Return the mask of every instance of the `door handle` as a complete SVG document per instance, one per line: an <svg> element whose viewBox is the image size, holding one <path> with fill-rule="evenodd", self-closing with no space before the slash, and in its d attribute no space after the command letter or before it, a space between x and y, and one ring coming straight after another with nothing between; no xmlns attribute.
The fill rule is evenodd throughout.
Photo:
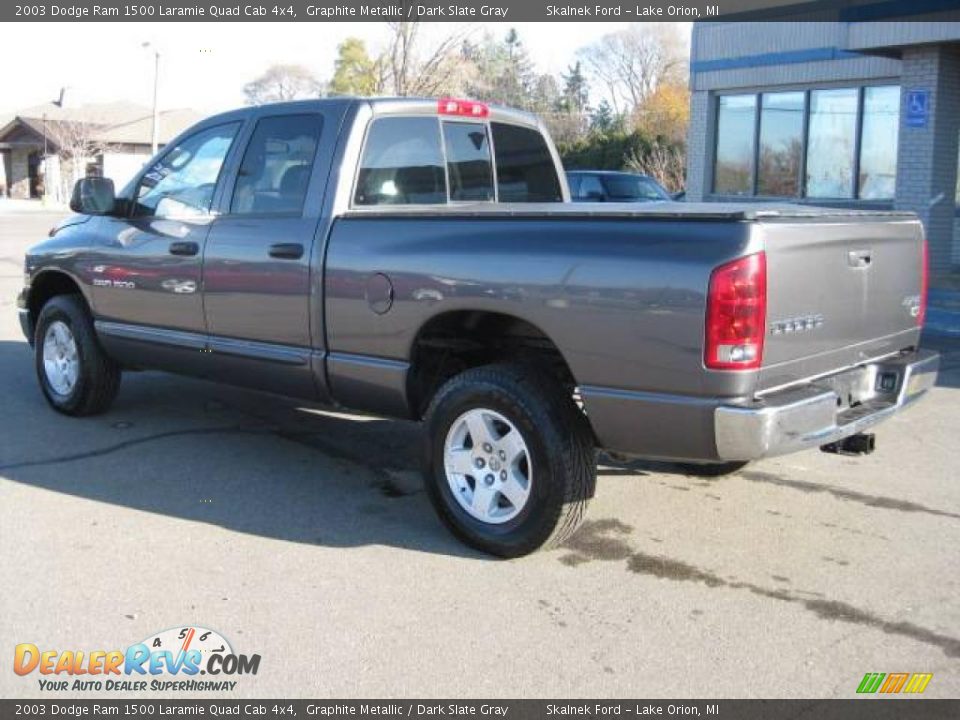
<svg viewBox="0 0 960 720"><path fill-rule="evenodd" d="M285 259L300 259L304 253L304 248L302 244L296 243L278 243L270 246L269 251L269 257Z"/></svg>
<svg viewBox="0 0 960 720"><path fill-rule="evenodd" d="M170 243L169 250L170 254L181 256L192 256L197 255L199 251L199 247L198 243L190 241L179 241Z"/></svg>

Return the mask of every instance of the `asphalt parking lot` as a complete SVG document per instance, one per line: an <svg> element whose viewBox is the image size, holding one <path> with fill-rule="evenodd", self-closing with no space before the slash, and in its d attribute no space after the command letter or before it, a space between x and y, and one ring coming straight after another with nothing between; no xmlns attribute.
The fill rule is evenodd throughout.
<svg viewBox="0 0 960 720"><path fill-rule="evenodd" d="M262 656L258 675L240 678L233 695L248 697L852 697L865 672L933 672L926 697L960 697L960 340L929 342L947 353L940 384L924 402L878 428L878 452L858 460L810 452L757 464L731 477L706 481L654 463L604 464L586 527L564 548L513 561L493 561L458 544L438 522L420 486L417 425L344 415L281 398L155 373L127 374L113 410L96 418L68 419L49 410L35 384L31 354L20 333L15 307L25 247L45 234L55 217L44 213L0 214L0 648L0 697L41 697L36 676L18 677L7 664L17 642L59 649L120 649L167 628L193 624L215 629L230 640L235 651Z"/></svg>

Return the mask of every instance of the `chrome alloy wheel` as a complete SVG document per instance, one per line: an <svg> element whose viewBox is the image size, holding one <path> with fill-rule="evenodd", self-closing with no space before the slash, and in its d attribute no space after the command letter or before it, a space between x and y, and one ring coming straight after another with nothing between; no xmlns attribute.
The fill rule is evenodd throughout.
<svg viewBox="0 0 960 720"><path fill-rule="evenodd" d="M76 385L79 374L79 361L76 341L70 327L63 322L58 320L51 323L45 333L43 344L43 361L45 377L52 390L57 394L63 396L69 395Z"/></svg>
<svg viewBox="0 0 960 720"><path fill-rule="evenodd" d="M451 426L444 445L444 463L446 478L452 493L464 510L473 517L485 523L498 524L508 522L520 513L529 499L533 474L532 458L520 431L502 415L491 410L480 408L464 412Z"/></svg>

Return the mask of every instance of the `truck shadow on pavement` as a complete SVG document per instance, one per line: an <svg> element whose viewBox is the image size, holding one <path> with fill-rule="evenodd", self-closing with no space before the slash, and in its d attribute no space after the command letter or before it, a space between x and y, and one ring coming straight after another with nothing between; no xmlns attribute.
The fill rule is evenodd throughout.
<svg viewBox="0 0 960 720"><path fill-rule="evenodd" d="M24 343L0 341L0 395L6 402L0 421L0 475L19 483L102 502L280 540L335 547L349 547L379 544L468 558L487 558L455 540L437 519L426 496L420 472L421 433L416 423L338 415L295 400L157 373L126 373L113 409L100 417L68 418L50 410L36 386L30 352Z"/></svg>

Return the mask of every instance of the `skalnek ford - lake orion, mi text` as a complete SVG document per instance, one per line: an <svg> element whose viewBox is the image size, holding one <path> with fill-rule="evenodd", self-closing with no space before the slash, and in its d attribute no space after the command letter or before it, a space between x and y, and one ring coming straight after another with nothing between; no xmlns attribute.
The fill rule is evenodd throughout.
<svg viewBox="0 0 960 720"><path fill-rule="evenodd" d="M619 18L678 17L690 18L711 17L720 15L720 6L715 4L693 5L629 5L625 4L613 6L589 5L546 5L546 13L548 17L570 18L611 17Z"/></svg>

